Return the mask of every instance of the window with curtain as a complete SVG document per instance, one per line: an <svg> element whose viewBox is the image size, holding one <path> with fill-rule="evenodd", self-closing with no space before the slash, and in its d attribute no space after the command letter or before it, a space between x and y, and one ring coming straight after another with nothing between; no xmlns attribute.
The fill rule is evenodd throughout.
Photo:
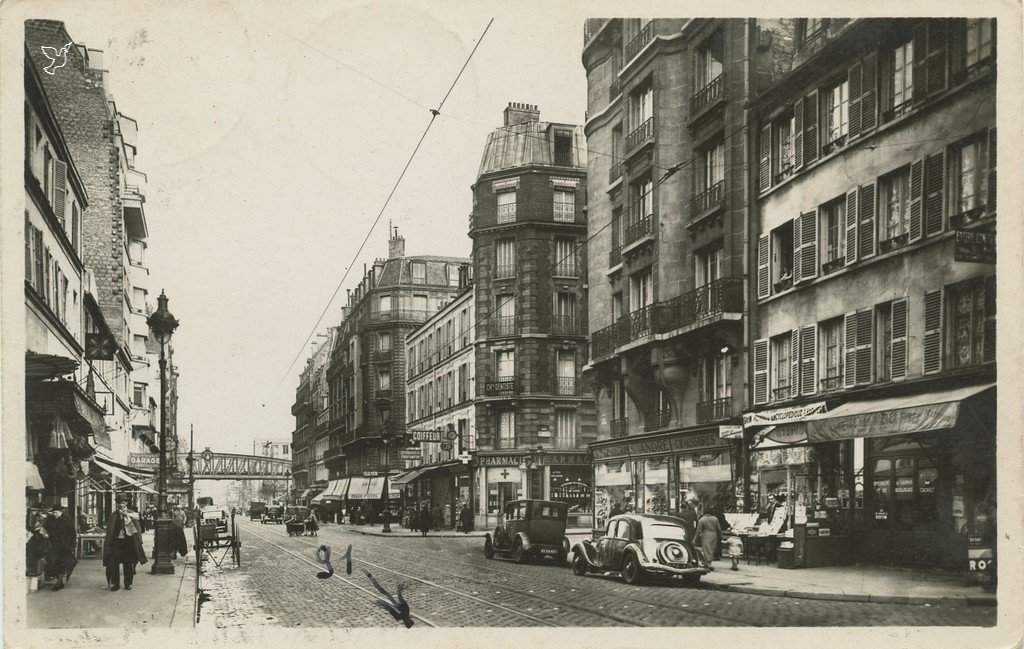
<svg viewBox="0 0 1024 649"><path fill-rule="evenodd" d="M910 189L910 169L909 165L883 177L880 182L879 192L880 196L879 241L885 241L909 233Z"/></svg>
<svg viewBox="0 0 1024 649"><path fill-rule="evenodd" d="M496 358L497 376L498 380L506 380L514 378L515 374L515 365L514 350L503 350L496 353Z"/></svg>
<svg viewBox="0 0 1024 649"><path fill-rule="evenodd" d="M951 160L953 179L953 210L957 213L965 212L984 205L986 201L987 185L987 168L983 133L951 147Z"/></svg>
<svg viewBox="0 0 1024 649"><path fill-rule="evenodd" d="M497 223L506 223L515 221L517 208L517 195L516 191L504 191L497 194Z"/></svg>
<svg viewBox="0 0 1024 649"><path fill-rule="evenodd" d="M497 417L498 439L497 448L513 448L515 445L515 411L506 410L498 413Z"/></svg>
<svg viewBox="0 0 1024 649"><path fill-rule="evenodd" d="M890 63L890 76L891 80L890 93L890 107L898 114L911 102L913 93L913 40L911 39L894 49Z"/></svg>
<svg viewBox="0 0 1024 649"><path fill-rule="evenodd" d="M556 189L553 193L553 217L555 221L572 223L575 219L575 192L570 189Z"/></svg>
<svg viewBox="0 0 1024 649"><path fill-rule="evenodd" d="M503 239L496 242L496 277L502 278L513 277L515 274L515 242L511 239Z"/></svg>
<svg viewBox="0 0 1024 649"><path fill-rule="evenodd" d="M576 439L576 424L575 409L555 409L555 446L561 448L568 448L575 447Z"/></svg>
<svg viewBox="0 0 1024 649"><path fill-rule="evenodd" d="M848 133L849 125L849 84L847 78L822 91L825 104L824 110L825 114L825 144L828 145L842 141Z"/></svg>

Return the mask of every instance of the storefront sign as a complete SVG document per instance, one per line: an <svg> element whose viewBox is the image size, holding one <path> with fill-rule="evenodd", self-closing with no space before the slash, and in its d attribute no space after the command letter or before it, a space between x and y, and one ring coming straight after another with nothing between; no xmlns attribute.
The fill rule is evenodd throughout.
<svg viewBox="0 0 1024 649"><path fill-rule="evenodd" d="M992 233L962 230L955 230L954 261L991 264L996 264L996 234Z"/></svg>
<svg viewBox="0 0 1024 649"><path fill-rule="evenodd" d="M826 402L819 402L813 404L756 412L744 413L743 418L743 427L757 426L802 421L808 416L827 412Z"/></svg>
<svg viewBox="0 0 1024 649"><path fill-rule="evenodd" d="M404 460L416 460L421 459L421 451L417 448L415 449L399 449L399 457Z"/></svg>
<svg viewBox="0 0 1024 649"><path fill-rule="evenodd" d="M718 434L721 439L743 438L743 427L739 425L729 425L725 426L719 426L719 430Z"/></svg>
<svg viewBox="0 0 1024 649"><path fill-rule="evenodd" d="M774 442L782 444L795 444L804 443L808 441L805 425L801 423L794 424L774 426L765 433L764 437Z"/></svg>
<svg viewBox="0 0 1024 649"><path fill-rule="evenodd" d="M764 467L793 465L804 464L809 461L808 452L808 447L792 447L788 448L777 448L755 451L752 454L753 464L758 467Z"/></svg>
<svg viewBox="0 0 1024 649"><path fill-rule="evenodd" d="M441 442L443 433L441 430L411 430L410 433L411 437L414 442Z"/></svg>
<svg viewBox="0 0 1024 649"><path fill-rule="evenodd" d="M719 447L723 444L717 433L700 433L648 440L623 442L608 446L591 448L595 460L641 456L646 455L669 454L673 452L698 448L708 448Z"/></svg>
<svg viewBox="0 0 1024 649"><path fill-rule="evenodd" d="M959 406L958 401L944 403L923 405L895 410L848 415L840 417L811 420L806 423L808 436L811 441L827 441L865 437L886 436L952 428L956 423Z"/></svg>
<svg viewBox="0 0 1024 649"><path fill-rule="evenodd" d="M585 466L590 464L588 455L584 453L575 454L567 453L540 453L535 458L537 463L542 466L565 465L572 465ZM530 454L507 455L479 455L476 462L477 466L518 466L528 462L531 458Z"/></svg>
<svg viewBox="0 0 1024 649"><path fill-rule="evenodd" d="M129 453L128 464L129 467L150 468L159 467L159 454L151 453Z"/></svg>

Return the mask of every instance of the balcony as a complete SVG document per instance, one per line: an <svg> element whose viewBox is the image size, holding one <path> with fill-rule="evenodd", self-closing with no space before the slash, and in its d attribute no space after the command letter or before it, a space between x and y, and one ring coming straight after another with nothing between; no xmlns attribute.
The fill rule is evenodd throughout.
<svg viewBox="0 0 1024 649"><path fill-rule="evenodd" d="M507 264L505 265L499 265L495 267L495 279L501 279L514 278L516 275L516 266L513 264Z"/></svg>
<svg viewBox="0 0 1024 649"><path fill-rule="evenodd" d="M373 353L373 357L375 361L391 361L393 356L393 349L384 349L382 350L377 350Z"/></svg>
<svg viewBox="0 0 1024 649"><path fill-rule="evenodd" d="M624 246L628 246L642 239L649 237L653 237L653 215L648 215L625 227L624 235Z"/></svg>
<svg viewBox="0 0 1024 649"><path fill-rule="evenodd" d="M330 446L326 451L323 456L323 460L328 461L338 458L341 458L345 456L341 446Z"/></svg>
<svg viewBox="0 0 1024 649"><path fill-rule="evenodd" d="M570 167L574 166L572 149L571 148L567 150L556 150L554 154L554 165L557 166Z"/></svg>
<svg viewBox="0 0 1024 649"><path fill-rule="evenodd" d="M516 221L517 204L513 203L511 204L497 205L496 222L499 224L511 223Z"/></svg>
<svg viewBox="0 0 1024 649"><path fill-rule="evenodd" d="M545 446L548 448L559 449L577 449L577 441L575 436L569 437L563 437L557 436L552 438L551 442Z"/></svg>
<svg viewBox="0 0 1024 649"><path fill-rule="evenodd" d="M724 179L697 193L691 200L691 213L690 224L698 223L704 217L724 207L725 187Z"/></svg>
<svg viewBox="0 0 1024 649"><path fill-rule="evenodd" d="M617 76L618 70L612 70L615 75L611 81L609 89L609 102L612 102L622 94L621 81Z"/></svg>
<svg viewBox="0 0 1024 649"><path fill-rule="evenodd" d="M383 388L378 388L375 390L374 397L377 400L392 400L392 389L390 386Z"/></svg>
<svg viewBox="0 0 1024 649"><path fill-rule="evenodd" d="M625 148L628 153L631 153L643 146L654 141L654 119L652 116L628 134L625 139Z"/></svg>
<svg viewBox="0 0 1024 649"><path fill-rule="evenodd" d="M628 419L624 417L622 418L614 419L610 420L610 436L613 438L618 438L625 437L628 433Z"/></svg>
<svg viewBox="0 0 1024 649"><path fill-rule="evenodd" d="M562 201L556 201L553 205L553 220L556 222L571 223L575 222L576 218L575 201L570 201L566 202Z"/></svg>
<svg viewBox="0 0 1024 649"><path fill-rule="evenodd" d="M580 394L580 389L578 377L555 377L555 394L562 396L576 396Z"/></svg>
<svg viewBox="0 0 1024 649"><path fill-rule="evenodd" d="M516 444L516 440L513 438L506 438L500 437L495 440L495 449L512 449L517 448Z"/></svg>
<svg viewBox="0 0 1024 649"><path fill-rule="evenodd" d="M580 265L573 259L571 260L563 260L556 264L554 270L554 276L564 278L578 278L580 275Z"/></svg>
<svg viewBox="0 0 1024 649"><path fill-rule="evenodd" d="M709 82L692 96L690 102L690 123L692 123L700 116L709 109L725 99L725 74L720 74Z"/></svg>
<svg viewBox="0 0 1024 649"><path fill-rule="evenodd" d="M500 378L493 381L486 381L484 384L484 396L489 397L513 397L518 395L518 387L516 378Z"/></svg>
<svg viewBox="0 0 1024 649"><path fill-rule="evenodd" d="M385 311L371 311L369 314L369 323L376 323L402 321L417 322L421 323L426 321L432 314L432 312L425 310L393 309Z"/></svg>
<svg viewBox="0 0 1024 649"><path fill-rule="evenodd" d="M702 402L696 403L696 416L698 424L704 424L727 419L732 416L732 397L723 397Z"/></svg>
<svg viewBox="0 0 1024 649"><path fill-rule="evenodd" d="M890 252L906 245L909 239L909 235L905 233L879 242L879 249L880 253Z"/></svg>
<svg viewBox="0 0 1024 649"><path fill-rule="evenodd" d="M653 21L650 21L640 29L636 36L627 43L624 49L624 58L627 63L633 59L654 37Z"/></svg>
<svg viewBox="0 0 1024 649"><path fill-rule="evenodd" d="M609 263L608 261L609 268L614 268L622 263L622 246L615 246L609 253Z"/></svg>
<svg viewBox="0 0 1024 649"><path fill-rule="evenodd" d="M495 337L515 335L519 332L519 321L518 316L494 316L490 318L489 333L491 337Z"/></svg>
<svg viewBox="0 0 1024 649"><path fill-rule="evenodd" d="M635 310L625 316L625 321L628 322L628 328L626 334L627 338L627 342L632 342L651 335L655 332L653 325L656 304L651 304Z"/></svg>
<svg viewBox="0 0 1024 649"><path fill-rule="evenodd" d="M582 326L582 317L575 315L554 314L551 320L551 333L565 335L585 335Z"/></svg>
<svg viewBox="0 0 1024 649"><path fill-rule="evenodd" d="M609 172L609 179L608 181L609 185L613 184L621 179L623 175L623 164L620 160L611 164ZM615 155L615 159L619 158Z"/></svg>
<svg viewBox="0 0 1024 649"><path fill-rule="evenodd" d="M725 313L742 313L743 286L741 278L722 278L680 296L658 303L657 326L659 334L695 324L700 320Z"/></svg>

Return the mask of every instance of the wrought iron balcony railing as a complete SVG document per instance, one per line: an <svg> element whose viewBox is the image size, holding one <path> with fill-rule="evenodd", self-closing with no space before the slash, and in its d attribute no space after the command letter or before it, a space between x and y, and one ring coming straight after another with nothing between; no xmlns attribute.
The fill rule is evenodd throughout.
<svg viewBox="0 0 1024 649"><path fill-rule="evenodd" d="M742 313L742 303L743 287L741 278L722 278L674 298L658 303L657 324L658 332L663 333L694 324L704 318L725 313Z"/></svg>
<svg viewBox="0 0 1024 649"><path fill-rule="evenodd" d="M725 194L725 180L723 179L703 190L694 196L691 201L691 221L696 221L704 214L723 206Z"/></svg>
<svg viewBox="0 0 1024 649"><path fill-rule="evenodd" d="M643 145L654 140L654 119L652 116L628 134L625 139L625 148L627 152L631 152Z"/></svg>
<svg viewBox="0 0 1024 649"><path fill-rule="evenodd" d="M611 184L617 181L622 177L623 173L623 165L621 161L617 162L612 162L609 172L609 178L608 182Z"/></svg>
<svg viewBox="0 0 1024 649"><path fill-rule="evenodd" d="M503 265L497 265L495 268L495 278L501 279L506 278L513 278L516 274L516 268L514 264L507 264Z"/></svg>
<svg viewBox="0 0 1024 649"><path fill-rule="evenodd" d="M578 278L580 275L580 265L574 260L563 260L555 265L554 272L554 276L566 278Z"/></svg>
<svg viewBox="0 0 1024 649"><path fill-rule="evenodd" d="M575 202L561 201L557 201L553 203L553 220L556 222L566 222L570 223L574 222L576 217L575 208Z"/></svg>
<svg viewBox="0 0 1024 649"><path fill-rule="evenodd" d="M622 90L621 85L621 80L617 77L618 70L612 70L615 75L611 81L609 91L609 102L613 101L621 94Z"/></svg>
<svg viewBox="0 0 1024 649"><path fill-rule="evenodd" d="M653 21L650 21L640 29L638 33L627 43L624 49L625 54L624 58L626 62L630 61L642 50L645 45L653 39L654 34Z"/></svg>
<svg viewBox="0 0 1024 649"><path fill-rule="evenodd" d="M575 436L554 436L548 446L549 448L560 449L573 449L577 448L577 440Z"/></svg>
<svg viewBox="0 0 1024 649"><path fill-rule="evenodd" d="M562 396L575 396L579 394L579 382L577 377L555 377L555 394Z"/></svg>
<svg viewBox="0 0 1024 649"><path fill-rule="evenodd" d="M425 322L433 312L423 310L394 309L385 311L370 311L368 320L372 323L400 321Z"/></svg>
<svg viewBox="0 0 1024 649"><path fill-rule="evenodd" d="M732 416L732 397L723 397L696 403L696 416L698 424L702 424L727 419Z"/></svg>
<svg viewBox="0 0 1024 649"><path fill-rule="evenodd" d="M510 204L498 205L496 213L496 222L500 224L513 222L516 220L517 206L514 202Z"/></svg>
<svg viewBox="0 0 1024 649"><path fill-rule="evenodd" d="M518 316L492 316L489 321L490 322L489 331L491 336L506 336L518 333L519 325Z"/></svg>
<svg viewBox="0 0 1024 649"><path fill-rule="evenodd" d="M628 342L632 342L653 334L654 330L653 323L656 304L651 304L632 311L626 317L628 324Z"/></svg>
<svg viewBox="0 0 1024 649"><path fill-rule="evenodd" d="M555 334L572 335L581 335L584 333L582 327L582 318L577 315L554 314L551 320L551 332Z"/></svg>
<svg viewBox="0 0 1024 649"><path fill-rule="evenodd" d="M648 215L625 227L624 235L624 245L629 245L646 237L653 236L653 215Z"/></svg>
<svg viewBox="0 0 1024 649"><path fill-rule="evenodd" d="M690 102L690 119L692 120L712 106L725 98L725 73L719 75L710 81L693 95Z"/></svg>
<svg viewBox="0 0 1024 649"><path fill-rule="evenodd" d="M609 254L609 269L622 263L622 257L621 253L622 249L621 245L613 247Z"/></svg>
<svg viewBox="0 0 1024 649"><path fill-rule="evenodd" d="M626 436L628 432L628 419L624 417L622 418L614 419L610 420L610 434L612 438L617 438Z"/></svg>

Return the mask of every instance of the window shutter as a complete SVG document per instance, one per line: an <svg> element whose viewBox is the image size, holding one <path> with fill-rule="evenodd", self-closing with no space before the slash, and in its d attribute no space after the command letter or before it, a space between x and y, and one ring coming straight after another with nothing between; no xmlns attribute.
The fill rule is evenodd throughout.
<svg viewBox="0 0 1024 649"><path fill-rule="evenodd" d="M761 129L759 157L759 187L760 191L764 191L770 187L772 178L771 173L772 166L771 155L771 124L770 122Z"/></svg>
<svg viewBox="0 0 1024 649"><path fill-rule="evenodd" d="M770 293L770 242L769 235L765 234L760 236L758 241L757 256L757 297L761 299L769 297Z"/></svg>
<svg viewBox="0 0 1024 649"><path fill-rule="evenodd" d="M768 378L769 356L769 347L767 339L754 340L753 347L753 400L754 404L764 404L768 403Z"/></svg>
<svg viewBox="0 0 1024 649"><path fill-rule="evenodd" d="M65 219L66 172L66 163L56 160L54 164L55 173L54 176L54 185L53 206L54 212L59 222L63 226Z"/></svg>
<svg viewBox="0 0 1024 649"><path fill-rule="evenodd" d="M793 275L792 278L794 285L800 281L802 272L801 239L801 223L803 219L803 215L799 215L792 220L792 253L793 257L791 266Z"/></svg>
<svg viewBox="0 0 1024 649"><path fill-rule="evenodd" d="M861 104L861 123L862 133L867 133L877 127L877 120L878 55L874 51L863 59L863 70ZM852 107L851 109L851 129L852 127Z"/></svg>
<svg viewBox="0 0 1024 649"><path fill-rule="evenodd" d="M942 232L944 227L943 190L943 152L926 157L924 165L924 230L925 236L931 236Z"/></svg>
<svg viewBox="0 0 1024 649"><path fill-rule="evenodd" d="M891 305L891 325L890 358L891 362L890 377L894 380L906 379L907 367L908 320L908 298L904 297L893 301Z"/></svg>
<svg viewBox="0 0 1024 649"><path fill-rule="evenodd" d="M793 139L794 163L794 168L798 169L802 167L804 163L803 140L804 119L803 112L803 100L797 100L793 106L794 116L793 132L791 136Z"/></svg>
<svg viewBox="0 0 1024 649"><path fill-rule="evenodd" d="M983 333L983 361L987 362L996 360L996 275L990 275L985 278L984 287L984 309L985 317Z"/></svg>
<svg viewBox="0 0 1024 649"><path fill-rule="evenodd" d="M805 163L809 164L818 158L819 147L818 142L818 119L817 92L813 92L803 98L804 139L803 143L804 149L804 159Z"/></svg>
<svg viewBox="0 0 1024 649"><path fill-rule="evenodd" d="M29 215L26 211L25 216L25 281L31 285L32 281L33 262L32 255L32 227Z"/></svg>
<svg viewBox="0 0 1024 649"><path fill-rule="evenodd" d="M817 385L817 361L816 357L817 337L817 328L815 324L800 326L801 386L801 395L811 395L816 393Z"/></svg>
<svg viewBox="0 0 1024 649"><path fill-rule="evenodd" d="M872 334L873 310L869 309L857 312L856 333L857 337L856 358L856 385L863 385L870 384L872 377L872 363L873 359L872 348L873 339Z"/></svg>
<svg viewBox="0 0 1024 649"><path fill-rule="evenodd" d="M912 94L915 104L924 100L927 94L927 36L929 20L925 19L916 25L913 32L913 47Z"/></svg>
<svg viewBox="0 0 1024 649"><path fill-rule="evenodd" d="M921 239L923 235L923 175L924 159L920 159L913 162L910 169L910 192L909 221L909 241L913 242Z"/></svg>
<svg viewBox="0 0 1024 649"><path fill-rule="evenodd" d="M924 293L924 337L923 374L930 374L939 372L942 368L942 289Z"/></svg>
<svg viewBox="0 0 1024 649"><path fill-rule="evenodd" d="M844 216L845 220L845 265L848 266L857 261L857 254L858 192L855 188L847 194L845 212Z"/></svg>
<svg viewBox="0 0 1024 649"><path fill-rule="evenodd" d="M51 291L51 277L53 262L49 249L46 249L44 255L43 276L41 296L46 304L51 305L52 294Z"/></svg>
<svg viewBox="0 0 1024 649"><path fill-rule="evenodd" d="M987 194L987 209L990 214L995 214L996 210L996 187L997 183L996 178L997 149L996 138L996 128L991 128L988 133L988 171Z"/></svg>
<svg viewBox="0 0 1024 649"><path fill-rule="evenodd" d="M39 297L43 298L45 294L44 273L44 264L42 231L33 227L34 257L35 270L34 275L34 287Z"/></svg>
<svg viewBox="0 0 1024 649"><path fill-rule="evenodd" d="M875 213L876 209L875 200L875 183L860 186L858 199L859 215L858 238L858 255L861 260L873 256L876 250Z"/></svg>
<svg viewBox="0 0 1024 649"><path fill-rule="evenodd" d="M948 19L930 19L928 29L927 76L927 94L931 96L940 93L946 89L947 69L946 54L945 50L946 46Z"/></svg>
<svg viewBox="0 0 1024 649"><path fill-rule="evenodd" d="M798 221L799 231L794 233L794 238L799 237L800 247L798 255L800 260L798 267L799 271L794 275L797 281L816 278L818 274L817 245L817 211L812 211L802 214Z"/></svg>
<svg viewBox="0 0 1024 649"><path fill-rule="evenodd" d="M800 389L800 331L798 327L791 331L790 344L790 361L791 365L790 372L790 394L791 398L799 397Z"/></svg>
<svg viewBox="0 0 1024 649"><path fill-rule="evenodd" d="M851 140L859 136L862 130L862 109L861 100L863 89L863 64L859 61L848 68L848 86L849 90L848 101L848 113L849 117L848 128L849 139Z"/></svg>
<svg viewBox="0 0 1024 649"><path fill-rule="evenodd" d="M845 314L844 319L844 387L852 387L856 385L856 379L857 357L856 351L857 335L857 312Z"/></svg>

